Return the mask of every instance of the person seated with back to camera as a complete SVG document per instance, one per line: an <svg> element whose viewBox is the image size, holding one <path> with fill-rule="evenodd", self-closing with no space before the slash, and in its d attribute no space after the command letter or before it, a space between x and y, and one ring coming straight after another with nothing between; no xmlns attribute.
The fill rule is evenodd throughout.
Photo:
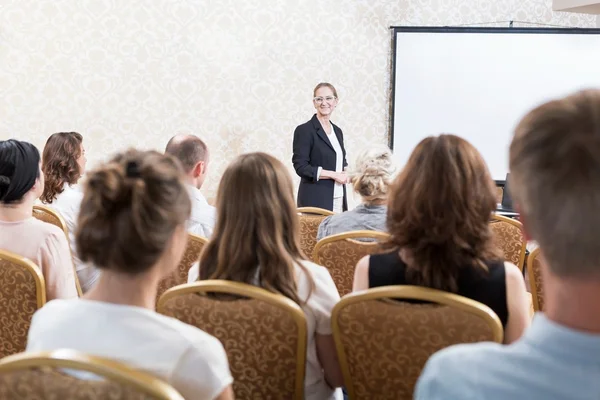
<svg viewBox="0 0 600 400"><path fill-rule="evenodd" d="M192 209L190 217L188 221L188 232L207 238L211 236L214 228L216 217L215 207L211 206L200 191L201 188L204 183L208 169L209 157L208 147L201 139L193 135L176 135L169 140L165 150L165 154L169 154L179 160L183 167L185 175L185 181L192 204Z"/></svg>
<svg viewBox="0 0 600 400"><path fill-rule="evenodd" d="M41 171L39 150L32 144L11 139L12 140L0 141L0 248L33 261L40 269L44 278L47 300L78 297L74 268L67 238L62 230L56 226L39 220L33 217L33 205L44 190L44 176Z"/></svg>
<svg viewBox="0 0 600 400"><path fill-rule="evenodd" d="M151 151L130 150L115 156L112 160L89 173L83 188L84 194L77 223L76 242L82 262L90 262L102 271L97 283L79 300L52 300L34 314L28 336L27 352L49 351L64 348L120 361L153 374L167 381L187 399L233 399L232 380L225 351L217 339L199 329L154 312L158 283L176 268L183 255L187 241L186 222L190 214L191 205L180 165L174 158Z"/></svg>
<svg viewBox="0 0 600 400"><path fill-rule="evenodd" d="M496 206L494 182L480 153L467 141L455 135L439 135L426 138L417 145L404 168L391 186L388 205L387 225L390 238L385 245L389 251L380 254L363 257L356 266L353 291L388 285L417 285L450 292L478 301L490 307L498 316L504 328L504 339L507 344L519 338L530 323L529 304L522 273L516 266L503 260L502 252L495 244L489 223Z"/></svg>
<svg viewBox="0 0 600 400"><path fill-rule="evenodd" d="M358 155L355 165L355 170L349 174L354 191L361 196L362 203L352 210L331 216L329 216L322 221L318 229L317 240L321 240L325 237L344 232L360 230L386 231L386 221L388 188L393 178L393 174L395 170L391 150L386 146L382 145L366 149ZM371 239L361 239L367 242Z"/></svg>
<svg viewBox="0 0 600 400"><path fill-rule="evenodd" d="M287 170L280 161L265 153L251 153L240 156L229 165L220 182L217 195L217 221L213 235L203 251L199 263L190 269L188 282L210 279L221 279L253 285L278 293L296 302L304 311L308 328L305 386L305 400L337 400L342 398L341 390L335 388L342 386L342 377L334 345L330 321L332 309L339 300L339 294L331 276L326 268L306 260L300 249L299 219L294 201L293 183Z"/></svg>
<svg viewBox="0 0 600 400"><path fill-rule="evenodd" d="M67 226L71 251L82 291L86 292L91 288L98 278L100 271L88 264L82 263L77 254L75 243L75 232L77 228L76 223L83 195L78 184L85 171L86 161L82 135L76 132L60 132L52 134L48 139L42 153L42 169L45 179L44 191L40 197L42 203L56 210L63 218Z"/></svg>

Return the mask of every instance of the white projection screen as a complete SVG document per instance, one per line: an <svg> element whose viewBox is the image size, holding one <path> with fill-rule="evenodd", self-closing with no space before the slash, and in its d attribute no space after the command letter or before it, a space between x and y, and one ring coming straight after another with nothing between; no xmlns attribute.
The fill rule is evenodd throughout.
<svg viewBox="0 0 600 400"><path fill-rule="evenodd" d="M413 148L425 137L442 133L453 133L467 139L483 154L494 180L504 180L508 169L508 151L514 128L522 116L533 107L553 98L584 88L600 88L600 29L470 28L396 27L394 31L392 85L392 129L390 143L399 167L404 166Z"/></svg>

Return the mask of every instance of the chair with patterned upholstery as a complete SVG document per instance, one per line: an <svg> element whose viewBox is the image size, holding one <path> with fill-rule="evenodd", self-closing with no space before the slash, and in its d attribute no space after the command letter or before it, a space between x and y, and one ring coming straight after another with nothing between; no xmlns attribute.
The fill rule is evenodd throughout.
<svg viewBox="0 0 600 400"><path fill-rule="evenodd" d="M301 207L297 209L300 221L300 248L308 259L313 260L313 253L317 240L318 229L322 221L328 216L335 215L332 211L315 207Z"/></svg>
<svg viewBox="0 0 600 400"><path fill-rule="evenodd" d="M0 250L0 358L24 351L26 347L27 337L32 317L36 310L43 306L46 302L45 283L44 278L40 270L32 261L4 250Z"/></svg>
<svg viewBox="0 0 600 400"><path fill-rule="evenodd" d="M236 399L303 399L307 336L307 328L305 316L299 305L284 296L272 293L258 287L241 283L221 280L204 280L170 289L159 299L158 312L199 328L219 339L223 345L228 356L230 369L234 379L233 386Z"/></svg>
<svg viewBox="0 0 600 400"><path fill-rule="evenodd" d="M188 273L192 265L198 261L202 251L209 239L188 232L188 240L183 257L175 271L168 276L162 279L159 283L157 295L156 299L157 303L162 294L169 289L175 286L187 283L188 279Z"/></svg>
<svg viewBox="0 0 600 400"><path fill-rule="evenodd" d="M505 260L510 262L517 266L522 271L523 271L526 252L526 245L527 243L523 231L522 224L517 220L503 216L494 214L490 223L491 229L494 235L494 239L499 248L501 248L503 252Z"/></svg>
<svg viewBox="0 0 600 400"><path fill-rule="evenodd" d="M486 341L503 342L503 330L500 320L490 308L478 302L455 294L427 288L412 286L387 286L354 293L346 296L334 307L332 314L333 334L346 388L351 400L376 399L381 400L412 399L416 382L428 358L437 351L454 344Z"/></svg>
<svg viewBox="0 0 600 400"><path fill-rule="evenodd" d="M17 354L0 360L0 399L24 400L29 399L60 399L99 400L103 399L142 400L183 400L182 396L170 385L147 373L133 369L119 362L98 357L89 356L70 350L57 350L50 352ZM79 373L92 379L83 379L73 376L73 373ZM69 374L65 373L65 368L73 372Z"/></svg>
<svg viewBox="0 0 600 400"><path fill-rule="evenodd" d="M68 242L70 241L68 230L66 223L61 215L56 211L50 207L41 205L33 205L33 217L44 222L54 225L58 227L64 232ZM78 277L76 270L74 276L76 287L79 296L80 298L83 294Z"/></svg>
<svg viewBox="0 0 600 400"><path fill-rule="evenodd" d="M380 250L380 242L389 238L389 234L382 232L363 230L358 231L352 231L325 237L316 244L313 254L313 258L314 262L327 268L331 275L340 295L343 296L351 292L352 288L355 268L359 260L364 256L376 253ZM367 238L374 239L377 241L363 242L356 239Z"/></svg>
<svg viewBox="0 0 600 400"><path fill-rule="evenodd" d="M541 274L541 270L542 258L540 252L540 248L538 247L528 256L527 265L527 271L529 275L529 279L533 303L533 307L535 311L544 311L544 297L543 282Z"/></svg>

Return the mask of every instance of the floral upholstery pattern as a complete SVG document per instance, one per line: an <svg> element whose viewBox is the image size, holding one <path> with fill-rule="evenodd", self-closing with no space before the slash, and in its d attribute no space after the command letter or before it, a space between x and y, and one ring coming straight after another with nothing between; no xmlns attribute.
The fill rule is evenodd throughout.
<svg viewBox="0 0 600 400"><path fill-rule="evenodd" d="M494 239L498 247L502 249L505 260L510 262L517 266L522 272L524 265L524 258L526 250L526 241L521 228L508 222L500 220L491 220L490 226L494 236Z"/></svg>
<svg viewBox="0 0 600 400"><path fill-rule="evenodd" d="M199 260L203 248L207 241L207 239L194 235L190 234L184 254L176 270L170 275L162 279L159 283L156 301L157 302L161 295L167 290L181 284L187 283L188 277L188 273L192 265Z"/></svg>
<svg viewBox="0 0 600 400"><path fill-rule="evenodd" d="M139 391L130 386L106 380L85 380L76 378L49 367L29 369L0 373L0 399L23 400L35 399L56 400L70 399L85 400L148 400L156 398Z"/></svg>
<svg viewBox="0 0 600 400"><path fill-rule="evenodd" d="M538 248L529 255L527 265L531 288L534 311L544 311L544 287L541 272L542 258Z"/></svg>
<svg viewBox="0 0 600 400"><path fill-rule="evenodd" d="M36 282L32 274L22 266L0 256L0 358L24 351L26 346L27 336L33 314L38 309L37 292ZM44 290L43 286L39 290Z"/></svg>
<svg viewBox="0 0 600 400"><path fill-rule="evenodd" d="M437 351L454 344L494 340L493 330L489 323L480 317L455 307L430 303L412 303L383 299L361 301L343 306L338 315L339 336L335 336L336 342L341 342L352 382L345 382L346 387L351 386L350 393L354 392L353 400L383 400L412 399L416 382L428 358Z"/></svg>
<svg viewBox="0 0 600 400"><path fill-rule="evenodd" d="M380 250L380 245L376 242L362 242L351 239L343 239L327 243L320 247L315 255L315 262L320 265L325 266L329 271L341 297L353 291L352 290L355 268L359 260L364 256L376 253Z"/></svg>
<svg viewBox="0 0 600 400"><path fill-rule="evenodd" d="M233 387L236 399L295 399L295 393L297 370L299 333L298 326L290 313L282 307L259 300L220 294L216 295L207 295L196 293L188 293L179 295L162 302L159 312L178 319L183 322L197 327L219 339L226 350L232 375L234 379Z"/></svg>
<svg viewBox="0 0 600 400"><path fill-rule="evenodd" d="M309 260L313 261L313 253L317 240L318 229L320 224L326 217L325 215L309 214L299 214L300 226L300 246L305 255Z"/></svg>

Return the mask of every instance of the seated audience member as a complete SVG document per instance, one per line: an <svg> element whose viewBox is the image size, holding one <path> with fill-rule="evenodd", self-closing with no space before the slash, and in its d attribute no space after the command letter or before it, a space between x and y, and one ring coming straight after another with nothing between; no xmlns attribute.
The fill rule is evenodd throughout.
<svg viewBox="0 0 600 400"><path fill-rule="evenodd" d="M89 173L84 186L84 195L77 223L76 241L81 259L103 270L95 285L81 299L51 301L34 314L28 338L27 351L33 352L67 348L93 355L115 359L154 374L170 383L187 399L232 399L231 376L225 351L217 339L202 331L172 318L157 314L154 310L158 282L175 268L182 257L187 241L185 226L191 207L179 164L172 158L152 151L144 152L132 150L118 155L109 162Z"/></svg>
<svg viewBox="0 0 600 400"><path fill-rule="evenodd" d="M496 207L494 182L481 155L470 143L454 135L441 135L436 137L429 137L420 142L413 151L406 165L391 187L388 208L387 226L391 236L388 246L391 250L383 254L367 256L360 260L355 271L354 291L389 285L418 285L455 293L488 305L498 316L504 328L505 341L509 343L519 338L530 322L529 305L522 273L515 265L503 261L501 251L495 246L489 224L492 214Z"/></svg>
<svg viewBox="0 0 600 400"><path fill-rule="evenodd" d="M68 230L70 244L79 281L83 292L89 291L99 276L99 271L91 266L80 261L75 248L75 239L76 223L83 194L77 185L78 182L85 171L86 159L82 136L76 132L59 132L50 136L46 143L42 156L42 169L45 179L44 190L40 198L41 202L57 210L65 220Z"/></svg>
<svg viewBox="0 0 600 400"><path fill-rule="evenodd" d="M60 228L36 219L32 216L33 206L36 200L42 193L44 186L44 178L40 168L40 156L36 147L29 143L12 140L0 141L0 248L29 259L39 267L45 279L46 291L46 298L50 300L60 298L70 298L78 296L75 281L75 274L68 242L64 233Z"/></svg>
<svg viewBox="0 0 600 400"><path fill-rule="evenodd" d="M340 298L336 287L327 269L306 260L302 254L299 245L299 222L295 205L292 180L284 165L273 157L263 153L253 153L239 156L226 170L220 183L217 196L217 221L214 234L202 253L199 270L197 265L190 270L189 281L200 279L222 279L255 285L283 295L298 303L305 312L308 327L307 358L305 385L305 399L312 400L341 399L341 391L333 389L342 385L342 377L335 350L330 321L331 311Z"/></svg>
<svg viewBox="0 0 600 400"><path fill-rule="evenodd" d="M454 346L437 353L429 361L418 383L415 398L426 400L450 399L541 399L598 399L600 395L600 279L600 215L597 208L600 203L600 90L579 92L563 99L551 101L534 109L517 126L510 149L511 190L528 238L536 240L543 256L542 275L544 282L544 313L537 313L531 326L520 340L507 347L489 343Z"/></svg>
<svg viewBox="0 0 600 400"><path fill-rule="evenodd" d="M319 226L317 237L318 241L327 236L350 231L363 230L386 231L387 196L388 187L391 182L394 169L391 150L384 145L368 149L359 154L356 161L356 170L350 173L351 181L355 192L361 196L363 202L352 210L325 218Z"/></svg>
<svg viewBox="0 0 600 400"><path fill-rule="evenodd" d="M188 231L197 235L208 238L212 235L215 223L216 215L214 207L210 205L200 191L205 180L209 161L209 152L205 143L200 139L193 135L176 135L168 142L165 153L173 156L181 162L185 173L185 179L187 187L192 204L192 209L190 218L188 222Z"/></svg>

